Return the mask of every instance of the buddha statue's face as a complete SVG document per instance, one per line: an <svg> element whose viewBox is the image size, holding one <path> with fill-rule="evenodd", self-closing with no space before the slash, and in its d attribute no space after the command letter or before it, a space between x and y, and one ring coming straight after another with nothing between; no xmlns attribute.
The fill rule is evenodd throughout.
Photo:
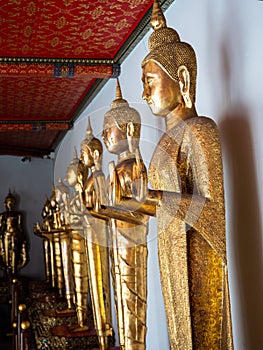
<svg viewBox="0 0 263 350"><path fill-rule="evenodd" d="M52 206L53 208L56 207L57 203L56 199L54 194L53 194L50 199L51 208Z"/></svg>
<svg viewBox="0 0 263 350"><path fill-rule="evenodd" d="M14 209L15 205L15 201L14 199L9 197L9 198L6 199L5 203L7 210L8 210L10 211Z"/></svg>
<svg viewBox="0 0 263 350"><path fill-rule="evenodd" d="M83 162L84 165L89 168L93 166L94 164L94 160L92 152L90 148L86 146L82 148L80 157L80 161Z"/></svg>
<svg viewBox="0 0 263 350"><path fill-rule="evenodd" d="M164 117L176 108L180 101L181 97L179 83L171 78L162 68L161 66L154 61L150 60L142 67L142 73L143 91L142 98L146 101L154 115L160 116Z"/></svg>
<svg viewBox="0 0 263 350"><path fill-rule="evenodd" d="M69 168L67 170L66 178L65 180L68 184L70 187L74 187L76 184L78 179L77 178L77 173L76 169L72 168L74 167L69 166Z"/></svg>
<svg viewBox="0 0 263 350"><path fill-rule="evenodd" d="M60 203L62 198L62 193L57 187L55 190L55 198L58 203Z"/></svg>
<svg viewBox="0 0 263 350"><path fill-rule="evenodd" d="M104 123L102 137L103 141L109 152L115 154L119 154L128 150L128 145L126 132L122 130L121 130L116 121L114 118L108 117L106 121Z"/></svg>

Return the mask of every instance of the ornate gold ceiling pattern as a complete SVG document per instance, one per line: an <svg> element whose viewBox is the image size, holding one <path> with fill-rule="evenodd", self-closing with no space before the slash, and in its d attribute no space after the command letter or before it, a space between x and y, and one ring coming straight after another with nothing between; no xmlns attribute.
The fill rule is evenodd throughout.
<svg viewBox="0 0 263 350"><path fill-rule="evenodd" d="M0 12L2 20L1 31L1 47L0 52L1 56L39 57L86 58L113 59L118 51L130 34L138 24L151 5L151 1L147 0L133 0L129 1L121 0L114 1L110 0L96 1L79 0L75 1L66 1L60 0L54 1L46 0L38 1L19 0L15 1L2 1Z"/></svg>
<svg viewBox="0 0 263 350"><path fill-rule="evenodd" d="M59 141L72 126L77 117L90 102L109 78L116 77L120 74L120 64L147 31L152 0L92 0L37 0L33 1L23 0L0 0L0 150L0 154L27 155L42 157L54 150ZM162 5L163 9L167 8L173 0L165 0Z"/></svg>

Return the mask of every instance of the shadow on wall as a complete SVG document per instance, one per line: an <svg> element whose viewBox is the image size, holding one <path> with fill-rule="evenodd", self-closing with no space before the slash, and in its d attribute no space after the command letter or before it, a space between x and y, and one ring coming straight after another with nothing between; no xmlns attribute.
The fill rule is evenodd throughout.
<svg viewBox="0 0 263 350"><path fill-rule="evenodd" d="M263 304L263 269L261 216L256 177L255 159L253 150L251 132L248 116L240 106L234 114L229 113L222 118L223 122L220 124L220 128L225 147L226 160L228 165L229 172L230 190L229 196L232 216L231 221L230 234L234 249L233 255L234 259L235 270L237 274L237 289L240 299L240 307L242 318L242 329L245 333L245 349L248 350L262 349L263 341L262 326Z"/></svg>
<svg viewBox="0 0 263 350"><path fill-rule="evenodd" d="M242 53L247 51L244 29L243 17L236 11L237 0L230 2L224 17L225 25L221 32L220 61L220 78L223 83L222 92L221 107L225 105L225 111L220 118L221 122L219 127L224 147L224 152L228 173L228 202L231 216L229 222L229 235L232 242L232 254L236 284L235 288L236 292L239 319L236 320L241 329L236 329L237 344L241 337L239 344L239 349L252 350L263 349L262 317L263 313L263 267L261 213L256 171L256 161L253 147L251 126L250 121L251 117L248 112L248 108L241 103L244 99L244 86L246 86L245 95L249 89L244 74L249 67L245 57Z"/></svg>

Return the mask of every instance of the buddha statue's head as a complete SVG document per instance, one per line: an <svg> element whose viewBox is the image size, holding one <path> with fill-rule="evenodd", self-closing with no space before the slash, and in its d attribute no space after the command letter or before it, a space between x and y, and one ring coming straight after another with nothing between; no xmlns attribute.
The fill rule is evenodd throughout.
<svg viewBox="0 0 263 350"><path fill-rule="evenodd" d="M90 122L90 118L88 118L88 127L87 127L85 139L81 142L81 152L80 159L83 164L88 168L90 168L95 165L96 162L99 162L101 165L103 149L101 141L97 138L95 138L92 132L92 130Z"/></svg>
<svg viewBox="0 0 263 350"><path fill-rule="evenodd" d="M49 199L46 195L46 200L44 204L42 212L42 216L45 217L50 214L51 206L51 204Z"/></svg>
<svg viewBox="0 0 263 350"><path fill-rule="evenodd" d="M59 177L58 182L58 184L55 189L55 193L57 202L60 203L64 201L65 201L66 198L69 197L70 193L69 189L63 182L61 177Z"/></svg>
<svg viewBox="0 0 263 350"><path fill-rule="evenodd" d="M81 187L83 184L84 178L86 175L86 170L84 165L80 160L78 157L76 148L74 146L74 154L73 158L68 167L65 181L67 182L70 187L74 187L79 184Z"/></svg>
<svg viewBox="0 0 263 350"><path fill-rule="evenodd" d="M15 198L10 191L9 192L5 199L5 205L7 210L10 211L14 210L16 204L16 200Z"/></svg>
<svg viewBox="0 0 263 350"><path fill-rule="evenodd" d="M56 193L54 183L52 185L52 192L50 198L51 207L54 208L55 208L59 205L58 204L56 197Z"/></svg>
<svg viewBox="0 0 263 350"><path fill-rule="evenodd" d="M160 116L165 116L174 109L175 109L178 103L183 103L186 107L190 108L195 101L196 80L197 72L196 56L192 47L187 43L181 41L179 35L174 29L167 27L165 18L158 2L158 0L154 0L151 21L154 32L150 35L148 44L150 52L142 61L142 79L144 86L143 99L146 100L153 113Z"/></svg>
<svg viewBox="0 0 263 350"><path fill-rule="evenodd" d="M139 145L141 122L140 114L134 108L130 107L127 101L123 99L121 90L118 78L117 80L116 89L116 98L112 101L110 110L105 113L104 117L104 121L102 137L106 147L107 147L108 151L115 154L119 154L129 149L128 140L128 136L132 137L138 148L138 144Z"/></svg>

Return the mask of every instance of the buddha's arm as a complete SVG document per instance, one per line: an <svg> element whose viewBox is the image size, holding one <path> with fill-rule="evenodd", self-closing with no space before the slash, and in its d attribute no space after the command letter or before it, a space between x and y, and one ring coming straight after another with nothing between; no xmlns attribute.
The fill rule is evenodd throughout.
<svg viewBox="0 0 263 350"><path fill-rule="evenodd" d="M19 270L24 267L27 263L29 259L28 257L26 243L24 242L23 241L22 246L20 257L20 261L17 268Z"/></svg>
<svg viewBox="0 0 263 350"><path fill-rule="evenodd" d="M108 201L107 202L106 189L105 176L101 170L96 170L93 175L94 181L95 201L96 199L95 207L96 205L98 209L99 206L106 206Z"/></svg>
<svg viewBox="0 0 263 350"><path fill-rule="evenodd" d="M146 168L143 162L140 157L139 151L137 150L135 162L131 165L132 167L132 179L129 174L125 179L125 168L122 172L122 176L124 179L124 183L129 184L130 188L130 191L123 192L118 174L117 173L114 162L109 162L109 185L108 189L109 197L109 202L112 208L118 208L127 212L137 212L148 215L152 216L156 216L156 206L160 200L162 195L161 191L149 190L148 187L148 181Z"/></svg>
<svg viewBox="0 0 263 350"><path fill-rule="evenodd" d="M139 149L137 148L135 152L135 161L133 165L131 189L133 197L138 201L140 202L144 202L147 198L148 194L148 180L146 167L141 157Z"/></svg>
<svg viewBox="0 0 263 350"><path fill-rule="evenodd" d="M212 120L205 118L198 118L196 122L190 123L187 132L185 141L188 152L188 161L192 169L195 186L194 190L194 194L185 194L156 190L149 190L146 201L140 204L134 199L120 196L117 205L132 210L136 210L149 215L155 215L155 210L159 210L172 218L176 217L182 220L190 227L192 227L200 233L225 261L225 228L223 183L222 160L220 142L217 128Z"/></svg>
<svg viewBox="0 0 263 350"><path fill-rule="evenodd" d="M188 156L188 163L191 167L194 184L193 195L178 195L174 197L167 194L163 196L161 204L163 206L163 210L167 211L183 220L186 224L198 231L225 262L226 257L225 246L225 220L224 199L222 158L220 142L218 130L215 124L211 119L200 117L194 119L188 123L188 128L185 134L184 139Z"/></svg>

